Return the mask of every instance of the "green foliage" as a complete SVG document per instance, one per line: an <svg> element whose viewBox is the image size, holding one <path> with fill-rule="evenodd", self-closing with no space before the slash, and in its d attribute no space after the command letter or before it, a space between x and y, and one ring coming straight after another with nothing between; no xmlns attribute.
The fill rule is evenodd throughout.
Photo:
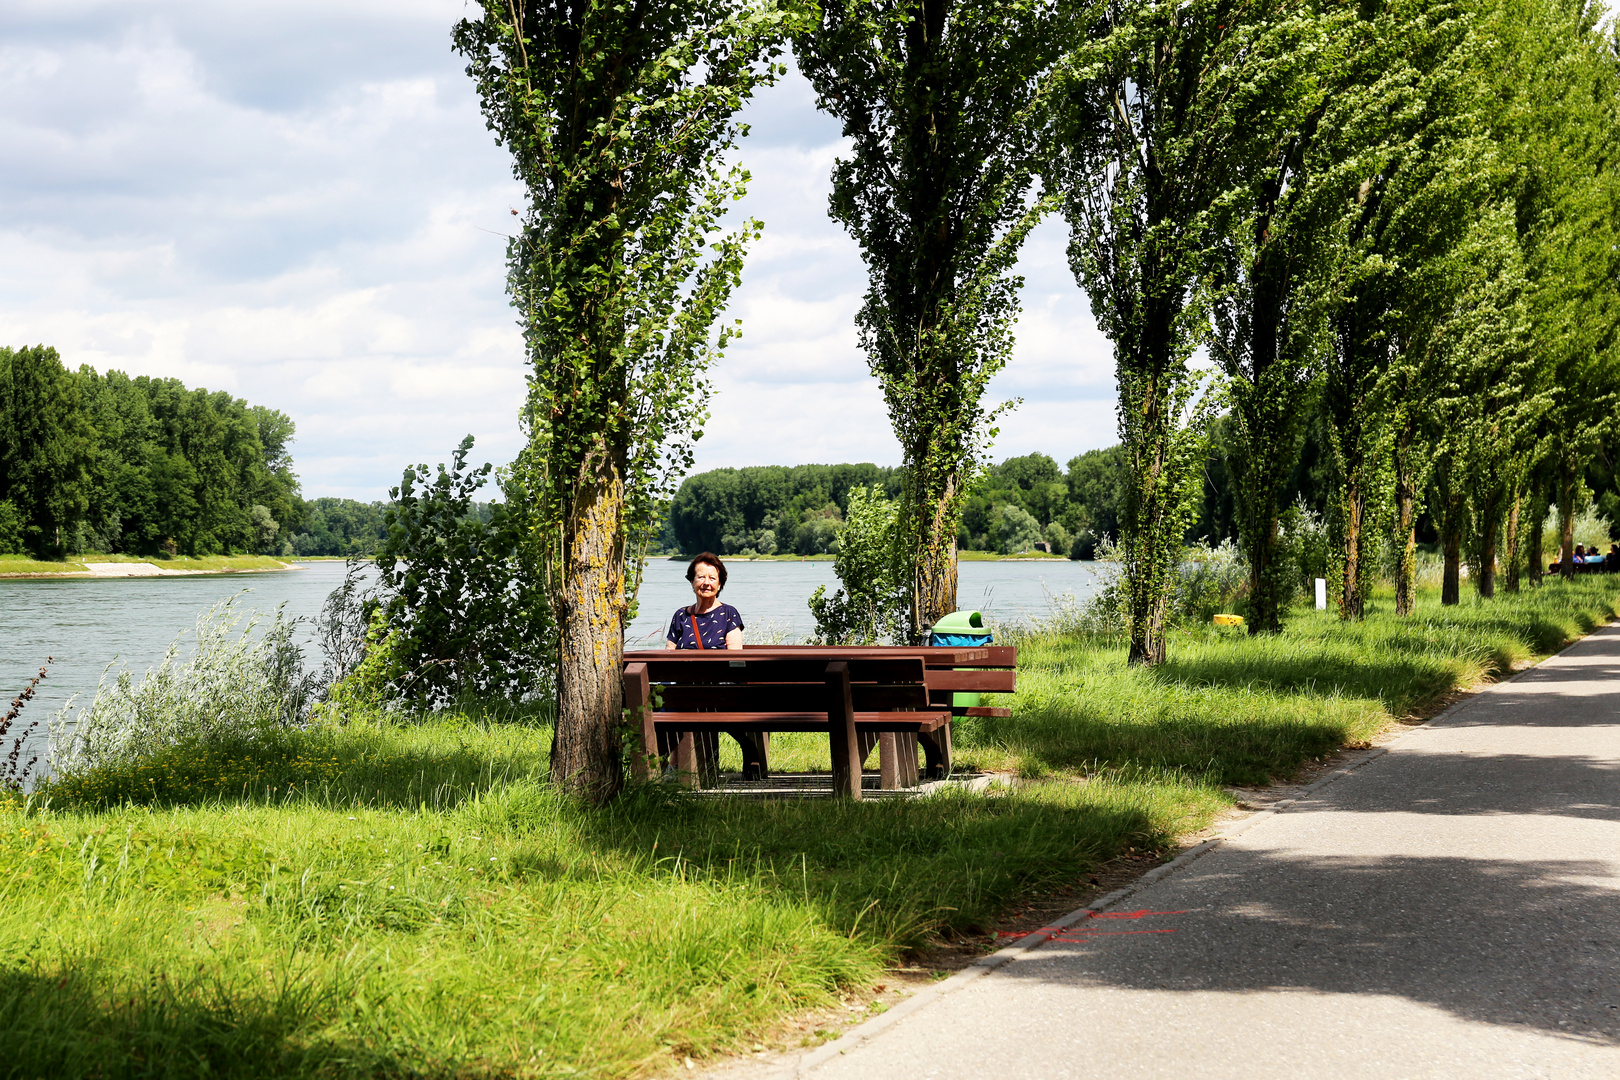
<svg viewBox="0 0 1620 1080"><path fill-rule="evenodd" d="M851 489L877 485L892 499L901 492L900 469L860 464L743 467L739 469L717 469L687 477L670 502L667 514L679 550L691 554L707 550L724 556L750 549L760 552L763 533L772 533L776 552L810 555L833 551L837 524L843 520Z"/></svg>
<svg viewBox="0 0 1620 1080"><path fill-rule="evenodd" d="M901 644L907 640L908 616L907 564L900 543L897 508L876 485L869 488L856 487L848 493L848 517L839 532L834 570L842 587L829 597L824 586L818 586L808 603L816 622L815 641L825 644Z"/></svg>
<svg viewBox="0 0 1620 1080"><path fill-rule="evenodd" d="M305 514L303 531L290 538L288 554L299 556L371 556L387 537L386 504L380 502L364 503L349 499L323 497L304 503Z"/></svg>
<svg viewBox="0 0 1620 1080"><path fill-rule="evenodd" d="M80 382L62 366L55 349L39 346L17 350L0 347L0 432L0 498L12 507L7 547L19 546L37 556L64 554L71 546L76 528L89 506L92 458L95 436L81 401Z"/></svg>
<svg viewBox="0 0 1620 1080"><path fill-rule="evenodd" d="M1237 147L1223 119L1233 92L1275 60L1263 46L1266 11L1221 0L1129 0L1101 5L1092 37L1067 62L1052 119L1045 187L1059 194L1072 232L1068 256L1077 281L1086 291L1099 327L1114 344L1126 482L1120 522L1132 661L1152 664L1163 661L1171 579L1193 511L1204 453L1204 430L1214 405L1203 376L1188 364L1206 334L1207 314L1199 283L1219 237L1217 208L1231 185Z"/></svg>
<svg viewBox="0 0 1620 1080"><path fill-rule="evenodd" d="M250 552L281 553L284 538L302 522L302 505L287 448L293 437L293 422L280 412L249 405L225 393L188 389L176 379L131 378L116 370L100 375L87 366L70 373L51 348L19 349L0 349L0 425L14 436L0 445L0 501L13 505L21 547L39 556L87 551L152 555L166 550L191 556ZM0 550L10 544L0 523Z"/></svg>
<svg viewBox="0 0 1620 1080"><path fill-rule="evenodd" d="M530 438L513 471L528 499L529 542L541 560L559 637L557 744L553 765L560 780L597 801L614 795L621 781L619 660L624 626L632 614L645 552L659 535L658 509L692 459L691 446L706 419L707 371L737 330L733 324L712 332L740 277L745 243L760 234L759 221L722 234L725 204L743 196L747 172L726 160L743 131L735 116L757 88L770 84L786 70L775 60L785 39L805 24L800 6L775 0L696 0L675 4L590 0L568 5L479 0L480 17L456 24L454 46L469 62L487 125L507 148L528 203L508 248L508 290L519 313L532 373L522 417Z"/></svg>
<svg viewBox="0 0 1620 1080"><path fill-rule="evenodd" d="M1000 508L998 527L998 550L1006 555L1034 550L1035 544L1042 541L1040 525L1035 517L1015 505L1007 505Z"/></svg>
<svg viewBox="0 0 1620 1080"><path fill-rule="evenodd" d="M385 675L391 696L438 705L467 694L519 701L549 692L555 668L555 632L529 539L528 501L519 483L510 477L504 488L507 501L492 504L487 521L476 512L472 496L486 483L492 466L468 468L465 461L474 441L469 434L454 453L450 470L439 464L436 474L425 464L406 469L385 516L389 536L376 555L386 633L379 645L391 659Z"/></svg>
<svg viewBox="0 0 1620 1080"><path fill-rule="evenodd" d="M835 164L830 211L860 245L871 283L856 321L870 368L879 379L906 467L900 522L910 568L911 635L956 607L955 550L961 501L994 433L996 409L985 409L982 394L1010 353L1020 279L1014 272L1019 247L1048 205L1029 199L1038 154L1030 113L1041 92L1041 77L1071 44L1072 4L1013 0L837 0L825 6L820 25L794 43L801 70L816 89L819 106L841 120L852 154Z"/></svg>

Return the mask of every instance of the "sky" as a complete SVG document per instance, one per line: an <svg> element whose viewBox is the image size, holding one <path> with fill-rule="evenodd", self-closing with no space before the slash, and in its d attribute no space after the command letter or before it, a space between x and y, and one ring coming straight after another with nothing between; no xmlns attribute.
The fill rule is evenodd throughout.
<svg viewBox="0 0 1620 1080"><path fill-rule="evenodd" d="M505 235L523 195L484 123L463 61L449 49L450 26L475 11L460 0L282 0L256 5L171 0L7 0L0 12L0 344L56 346L66 364L178 379L286 412L298 426L294 454L305 495L381 500L409 463L445 461L464 434L476 436L475 461L507 462L517 451L526 359L504 288ZM796 74L758 96L744 117L753 129L737 154L754 179L736 213L765 221L726 318L741 318L744 332L713 374L716 391L694 469L845 461L900 462L878 388L857 345L853 320L867 282L857 245L825 214L831 166L843 147L837 123L816 110L809 86ZM1048 221L1030 236L1019 270L1027 278L1013 359L991 385L988 400L1024 399L1002 424L993 459L1042 450L1060 461L1116 441L1112 355L1066 265L1062 222Z"/></svg>

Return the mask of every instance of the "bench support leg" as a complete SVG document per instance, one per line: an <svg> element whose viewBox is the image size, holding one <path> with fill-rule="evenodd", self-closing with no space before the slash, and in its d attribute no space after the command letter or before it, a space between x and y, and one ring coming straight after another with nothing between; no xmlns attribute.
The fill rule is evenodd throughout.
<svg viewBox="0 0 1620 1080"><path fill-rule="evenodd" d="M674 769L681 784L698 789L718 787L718 732L703 732L683 731L675 735L673 749Z"/></svg>
<svg viewBox="0 0 1620 1080"><path fill-rule="evenodd" d="M854 709L847 661L834 661L826 667L826 691L829 726L833 790L834 795L860 800L861 796L861 761L857 756L859 747L854 718Z"/></svg>
<svg viewBox="0 0 1620 1080"><path fill-rule="evenodd" d="M919 782L917 762L918 737L915 733L901 732L885 732L880 737L880 785L883 790L896 790L917 787Z"/></svg>
<svg viewBox="0 0 1620 1080"><path fill-rule="evenodd" d="M658 741L650 701L650 681L646 663L635 662L627 665L623 678L624 706L628 713L633 733L631 739L640 741L632 754L632 774L637 781L646 781L655 777L659 753Z"/></svg>

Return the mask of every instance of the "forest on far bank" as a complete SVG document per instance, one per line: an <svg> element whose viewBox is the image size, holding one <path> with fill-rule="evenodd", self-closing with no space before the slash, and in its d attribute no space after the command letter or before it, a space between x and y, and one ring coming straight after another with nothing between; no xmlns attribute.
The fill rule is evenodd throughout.
<svg viewBox="0 0 1620 1080"><path fill-rule="evenodd" d="M0 464L0 553L49 558L82 553L197 556L250 553L283 556L372 556L387 535L386 502L324 497L304 500L290 449L297 431L293 420L280 411L250 404L225 392L186 387L180 380L64 366L55 348L40 346L0 350ZM474 503L473 515L488 519L489 503Z"/></svg>

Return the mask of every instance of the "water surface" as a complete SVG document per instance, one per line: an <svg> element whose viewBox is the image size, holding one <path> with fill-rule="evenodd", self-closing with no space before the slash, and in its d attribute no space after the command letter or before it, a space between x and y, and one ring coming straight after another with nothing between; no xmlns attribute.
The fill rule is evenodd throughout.
<svg viewBox="0 0 1620 1080"><path fill-rule="evenodd" d="M140 673L158 662L176 635L193 627L198 613L219 600L247 590L242 607L269 612L282 604L287 615L313 621L328 594L342 582L343 562L306 562L287 572L142 578L0 579L0 698L7 704L50 655L56 660L25 716L38 719L56 710L75 692L85 704L109 662ZM800 562L730 560L724 599L742 611L751 640L792 641L807 637L815 628L805 603L818 586L837 587L830 558ZM960 565L959 601L1005 623L1048 613L1051 597L1071 593L1082 598L1095 589L1098 564L1064 561L965 562ZM693 599L684 577L686 560L654 559L648 565L637 616L627 632L627 647L657 647L674 611ZM321 664L308 623L300 633L310 667Z"/></svg>

